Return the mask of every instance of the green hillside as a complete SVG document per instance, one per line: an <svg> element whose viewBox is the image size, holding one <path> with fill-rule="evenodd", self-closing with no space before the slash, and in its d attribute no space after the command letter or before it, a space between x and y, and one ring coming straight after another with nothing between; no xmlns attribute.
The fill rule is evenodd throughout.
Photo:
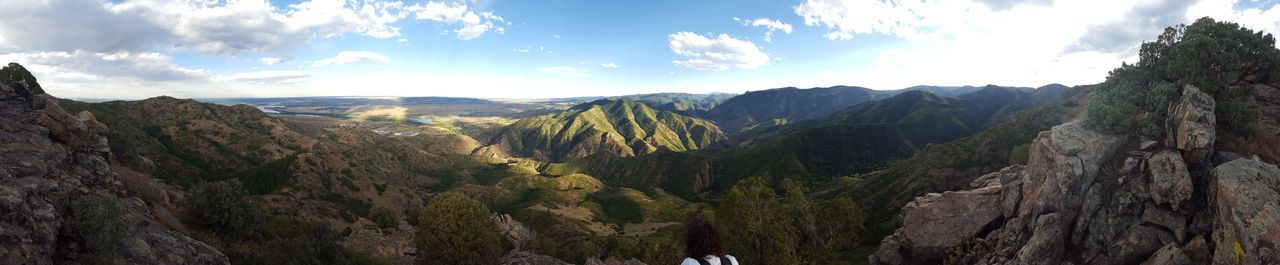
<svg viewBox="0 0 1280 265"><path fill-rule="evenodd" d="M716 122L726 133L735 134L761 127L767 127L811 119L825 117L832 113L847 107L875 99L875 91L859 87L837 86L836 87L801 89L791 87L748 92L730 99L708 112L705 117Z"/></svg>
<svg viewBox="0 0 1280 265"><path fill-rule="evenodd" d="M736 96L735 94L721 93L700 94L680 93L654 93L652 94L644 94L623 96L610 98L616 100L631 100L649 105L656 109L677 112L702 113L710 110L727 100Z"/></svg>
<svg viewBox="0 0 1280 265"><path fill-rule="evenodd" d="M1001 121L996 118L1009 116L1000 113L1019 111L1048 99L1026 91L997 87L990 87L955 99L918 91L905 92L883 100L869 102L844 109L827 118L756 130L739 136L745 141L735 147L714 152L700 152L657 154L620 158L602 155L582 157L548 165L543 172L550 174L584 173L595 176L608 183L635 188L659 187L678 195L704 197L711 191L724 191L741 179L760 176L774 180L786 178L823 182L841 177L883 169L900 160L906 159L934 144L944 143L980 132Z"/></svg>
<svg viewBox="0 0 1280 265"><path fill-rule="evenodd" d="M728 139L713 122L668 111L657 110L645 104L627 100L600 100L579 105L559 113L523 119L501 129L489 139L490 146L483 148L489 152L501 152L510 156L531 158L542 161L556 162L571 158L581 158L596 154L624 157L661 152L680 152L704 149Z"/></svg>

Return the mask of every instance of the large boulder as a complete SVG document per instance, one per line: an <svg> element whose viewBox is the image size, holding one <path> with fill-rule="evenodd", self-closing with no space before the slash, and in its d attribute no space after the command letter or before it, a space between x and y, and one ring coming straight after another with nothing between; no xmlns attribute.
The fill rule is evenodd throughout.
<svg viewBox="0 0 1280 265"><path fill-rule="evenodd" d="M1000 218L1001 212L999 207L991 207L999 204L1000 196L1000 186L991 186L974 190L945 192L940 194L934 193L917 198L903 209L903 224L901 238L914 262L932 262L931 258L943 258L948 250L961 245Z"/></svg>
<svg viewBox="0 0 1280 265"><path fill-rule="evenodd" d="M1153 155L1148 162L1151 181L1150 189L1152 198L1156 203L1162 204L1167 203L1175 210L1180 209L1184 202L1190 198L1194 189L1191 177L1180 153L1173 150L1164 150Z"/></svg>
<svg viewBox="0 0 1280 265"><path fill-rule="evenodd" d="M507 214L492 214L491 217L498 226L500 234L517 250L527 249L529 242L535 239L535 233L524 225Z"/></svg>
<svg viewBox="0 0 1280 265"><path fill-rule="evenodd" d="M1213 258L1214 264L1280 264L1280 168L1256 159L1239 159L1222 164L1212 170L1212 181L1210 185L1211 203L1217 214L1214 224L1212 236L1215 248Z"/></svg>
<svg viewBox="0 0 1280 265"><path fill-rule="evenodd" d="M151 215L149 206L140 199L128 194L116 172L112 171L106 139L106 128L89 114L71 115L61 108L55 99L40 90L33 77L23 69L12 64L0 70L0 264L75 264L88 263L88 256L71 212L71 204L81 196L92 195L114 198L123 206L123 220L128 230L119 242L119 250L111 264L227 264L229 259L212 247L168 228Z"/></svg>
<svg viewBox="0 0 1280 265"><path fill-rule="evenodd" d="M1168 120L1170 135L1169 139L1173 141L1173 145L1184 152L1184 156L1188 162L1195 164L1203 163L1212 151L1213 144L1215 140L1215 102L1212 96L1202 92L1194 86L1185 85L1180 98L1170 109Z"/></svg>

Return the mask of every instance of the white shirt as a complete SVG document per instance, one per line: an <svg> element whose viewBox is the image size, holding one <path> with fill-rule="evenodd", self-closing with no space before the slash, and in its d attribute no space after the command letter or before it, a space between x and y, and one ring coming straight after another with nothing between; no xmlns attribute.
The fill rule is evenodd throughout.
<svg viewBox="0 0 1280 265"><path fill-rule="evenodd" d="M712 256L708 256L704 258L709 264L714 265L728 265L726 264L722 264L719 257ZM701 265L697 261L691 258L685 258L681 264L682 265ZM735 256L727 255L725 257L730 260L733 264L738 265L742 265L736 260Z"/></svg>

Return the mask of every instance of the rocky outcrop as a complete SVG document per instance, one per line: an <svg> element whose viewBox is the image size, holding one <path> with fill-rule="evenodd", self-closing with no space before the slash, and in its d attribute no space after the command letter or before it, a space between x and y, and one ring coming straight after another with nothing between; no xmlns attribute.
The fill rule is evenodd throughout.
<svg viewBox="0 0 1280 265"><path fill-rule="evenodd" d="M120 176L112 171L105 133L107 129L90 114L71 115L59 106L56 99L40 90L33 77L23 69L12 65L0 71L0 117L0 226L0 264L40 264L89 263L88 256L70 210L71 203L83 195L97 195L117 198L125 210L122 218L128 230L119 242L119 249L113 264L227 264L227 258L210 246L173 231L153 218L147 204L127 192L121 183Z"/></svg>
<svg viewBox="0 0 1280 265"><path fill-rule="evenodd" d="M1177 149L1182 150L1187 161L1194 164L1199 164L1205 161L1211 152L1215 137L1215 102L1212 96L1202 92L1194 86L1187 85L1182 88L1181 100L1170 108L1168 125L1170 131L1169 138Z"/></svg>
<svg viewBox="0 0 1280 265"><path fill-rule="evenodd" d="M1167 150L1156 153L1148 160L1151 182L1150 186L1152 198L1156 203L1163 204L1167 203L1175 210L1179 209L1185 201L1191 197L1193 190L1193 183L1185 163L1180 155L1177 151Z"/></svg>
<svg viewBox="0 0 1280 265"><path fill-rule="evenodd" d="M497 225L501 234L507 241L511 243L515 250L522 250L526 249L535 237L535 233L524 225L507 214L492 214L491 217Z"/></svg>
<svg viewBox="0 0 1280 265"><path fill-rule="evenodd" d="M1212 170L1213 181L1210 185L1211 202L1215 215L1212 237L1215 247L1213 258L1214 264L1280 264L1280 168L1255 159L1239 159L1222 164Z"/></svg>
<svg viewBox="0 0 1280 265"><path fill-rule="evenodd" d="M1187 87L1180 100L1173 104L1169 139L1161 143L1139 143L1128 137L1095 133L1071 122L1042 133L1033 141L1026 169L1010 168L980 178L974 185L977 189L949 194L997 193L989 196L924 196L904 209L903 228L885 239L870 260L874 264L1256 264L1278 264L1280 258L1280 169L1257 158L1243 158L1228 152L1219 152L1210 158L1215 140L1212 99L1192 87ZM994 218L979 214L924 216L910 213L933 207L943 207L944 203L964 207L999 209L1000 214L990 226L966 238L925 241L907 239L922 233L953 230L969 236L967 230L943 224L988 222ZM944 252L937 251L938 247L950 247Z"/></svg>

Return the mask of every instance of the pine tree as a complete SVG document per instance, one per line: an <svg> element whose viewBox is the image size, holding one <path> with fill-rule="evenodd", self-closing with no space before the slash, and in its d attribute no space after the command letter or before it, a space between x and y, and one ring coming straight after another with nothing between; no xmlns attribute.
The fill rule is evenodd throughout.
<svg viewBox="0 0 1280 265"><path fill-rule="evenodd" d="M725 232L725 240L727 251L739 258L744 264L800 264L796 251L797 239L789 227L791 223L773 189L768 186L763 178L756 177L743 180L734 185L722 198L723 199L716 216Z"/></svg>

